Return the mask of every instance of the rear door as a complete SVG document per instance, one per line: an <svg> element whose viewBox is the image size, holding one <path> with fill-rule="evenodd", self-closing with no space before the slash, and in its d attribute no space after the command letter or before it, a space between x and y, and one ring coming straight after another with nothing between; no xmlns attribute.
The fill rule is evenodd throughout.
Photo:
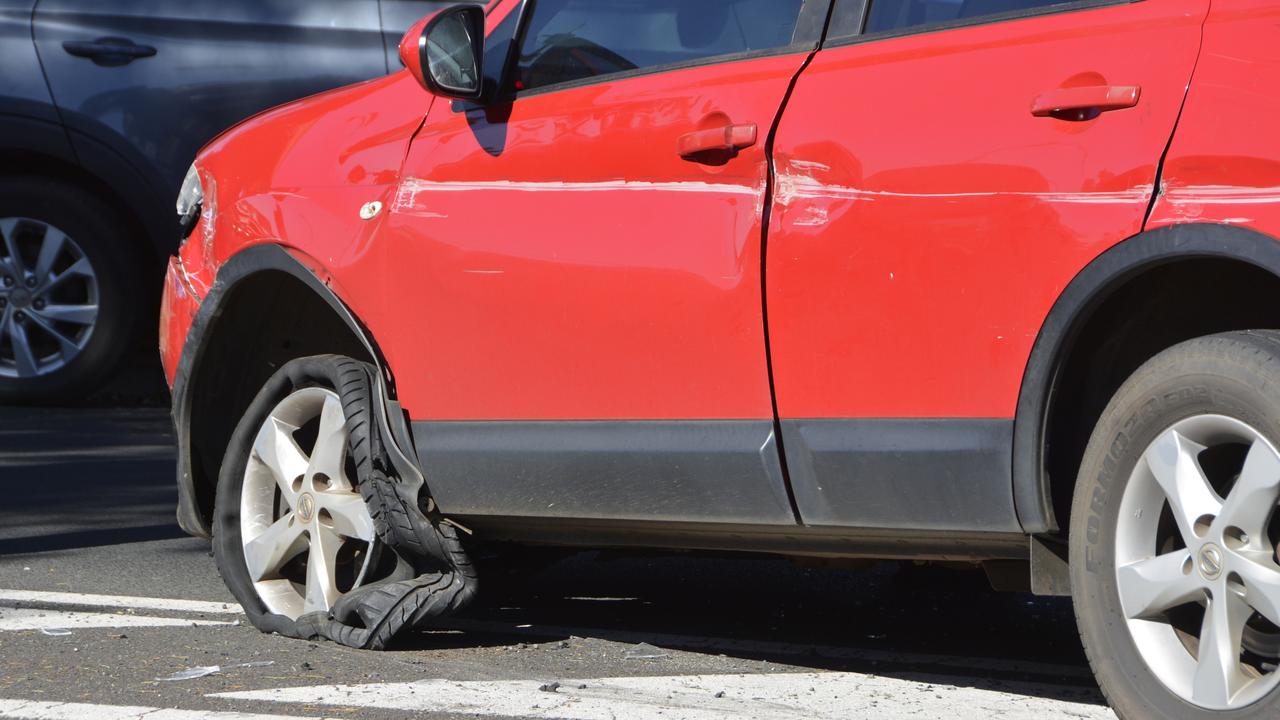
<svg viewBox="0 0 1280 720"><path fill-rule="evenodd" d="M766 139L790 83L814 47L829 4L823 0L540 0L529 4L508 3L491 14L486 71L499 72L522 8L532 9L505 100L480 109L437 100L405 159L403 184L383 229L396 263L387 269L404 315L379 336L401 335L390 353L401 401L416 419L415 433L436 501L449 514L664 521L795 524L776 452L761 304L761 241L768 170Z"/></svg>
<svg viewBox="0 0 1280 720"><path fill-rule="evenodd" d="M777 175L767 259L767 305L776 395L790 475L802 518L808 524L960 530L1019 530L1009 482L1012 419L1030 349L1051 304L1075 274L1100 252L1142 229L1162 152L1171 135L1196 57L1208 0L1044 2L1040 0L871 0L862 33L864 2L839 0L825 46L801 76L788 103L775 140Z"/></svg>
<svg viewBox="0 0 1280 720"><path fill-rule="evenodd" d="M387 73L377 0L41 0L35 12L35 39L54 97L80 154L101 153L103 143L154 177L160 191L172 198L197 150L218 132L261 110L327 89Z"/></svg>

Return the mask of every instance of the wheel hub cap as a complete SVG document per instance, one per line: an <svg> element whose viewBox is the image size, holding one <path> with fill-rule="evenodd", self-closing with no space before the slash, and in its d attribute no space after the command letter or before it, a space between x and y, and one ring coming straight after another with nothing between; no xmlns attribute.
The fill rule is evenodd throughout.
<svg viewBox="0 0 1280 720"><path fill-rule="evenodd" d="M12 304L18 309L27 309L31 304L31 294L27 291L23 289L16 289L10 294L9 299Z"/></svg>
<svg viewBox="0 0 1280 720"><path fill-rule="evenodd" d="M1208 543L1201 549L1199 557L1199 569L1202 576L1207 580L1214 580L1218 578L1221 573L1223 565L1223 555L1221 550L1217 546L1212 543Z"/></svg>
<svg viewBox="0 0 1280 720"><path fill-rule="evenodd" d="M299 520L306 522L310 522L314 513L315 503L313 496L309 493L304 493L299 498L297 506L297 513Z"/></svg>

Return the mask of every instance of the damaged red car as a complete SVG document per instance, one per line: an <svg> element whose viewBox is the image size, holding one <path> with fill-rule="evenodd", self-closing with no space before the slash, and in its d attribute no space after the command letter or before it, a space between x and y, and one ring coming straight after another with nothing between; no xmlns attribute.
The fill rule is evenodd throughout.
<svg viewBox="0 0 1280 720"><path fill-rule="evenodd" d="M177 204L187 238L169 265L160 334L179 442L180 524L192 534L212 537L221 573L258 628L371 648L466 603L479 587L470 544L491 540L557 546L676 548L806 556L972 561L1003 588L1072 596L1095 675L1121 718L1275 717L1280 711L1280 203L1280 94L1280 7L1268 0L500 0L448 8L416 24L399 48L406 71L296 102L242 122L199 152Z"/></svg>

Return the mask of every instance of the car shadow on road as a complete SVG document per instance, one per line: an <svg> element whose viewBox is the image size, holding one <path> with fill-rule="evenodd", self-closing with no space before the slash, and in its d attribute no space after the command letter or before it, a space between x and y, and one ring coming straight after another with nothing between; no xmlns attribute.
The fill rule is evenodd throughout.
<svg viewBox="0 0 1280 720"><path fill-rule="evenodd" d="M1101 705L1105 704L1081 649L1069 600L992 591L981 572L891 562L852 572L802 567L784 559L726 556L577 553L538 572L489 567L480 601L461 616L443 622L457 634L426 633L405 639L403 649L463 647L470 643L557 643L577 636L774 663L785 668L853 672Z"/></svg>
<svg viewBox="0 0 1280 720"><path fill-rule="evenodd" d="M167 411L161 408L125 409L77 409L0 407L0 485L6 500L0 507L0 556L119 544L181 537L174 516L176 498L172 428Z"/></svg>

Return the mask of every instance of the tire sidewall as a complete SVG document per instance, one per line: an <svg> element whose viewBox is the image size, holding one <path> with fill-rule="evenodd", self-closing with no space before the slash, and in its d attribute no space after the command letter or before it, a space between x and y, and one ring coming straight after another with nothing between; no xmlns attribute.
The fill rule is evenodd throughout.
<svg viewBox="0 0 1280 720"><path fill-rule="evenodd" d="M1267 338L1255 338L1246 345L1227 335L1186 342L1148 362L1123 385L1105 411L1086 448L1074 497L1070 536L1070 559L1073 593L1080 632L1101 687L1119 716L1128 720L1152 717L1259 719L1280 717L1280 693L1274 691L1256 703L1234 711L1209 711L1190 704L1168 690L1148 668L1137 649L1122 612L1117 589L1114 552L1121 499L1134 470L1147 448L1160 434L1182 419L1205 414L1225 415L1247 423L1275 442L1280 439L1279 364L1280 347Z"/></svg>

